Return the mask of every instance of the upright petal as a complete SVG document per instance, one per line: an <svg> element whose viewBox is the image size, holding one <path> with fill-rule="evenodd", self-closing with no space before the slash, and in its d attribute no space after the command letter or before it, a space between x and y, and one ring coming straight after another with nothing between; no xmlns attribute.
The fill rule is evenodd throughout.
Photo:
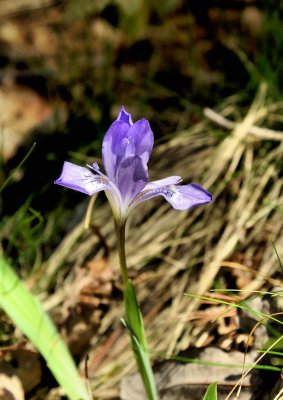
<svg viewBox="0 0 283 400"><path fill-rule="evenodd" d="M155 181L158 183L153 189L154 182L149 183L145 188L132 202L131 207L133 207L141 202L149 199L156 196L160 195L164 197L172 206L174 208L178 210L185 210L198 205L209 203L212 201L212 195L202 187L198 185L193 183L188 185L177 185L171 184L164 186L160 186L160 181ZM151 185L150 189L146 188Z"/></svg>
<svg viewBox="0 0 283 400"><path fill-rule="evenodd" d="M132 125L127 132L127 136L134 150L133 150L135 155L139 155L143 160L146 164L148 161L153 147L154 139L153 133L147 120L143 118Z"/></svg>
<svg viewBox="0 0 283 400"><path fill-rule="evenodd" d="M102 147L102 154L105 171L108 177L115 183L116 177L116 172L124 157L128 143L127 135L130 125L122 120L115 120L112 124L106 133L103 140Z"/></svg>
<svg viewBox="0 0 283 400"><path fill-rule="evenodd" d="M69 162L64 162L63 168L60 178L53 183L78 191L90 195L103 190L109 189L109 185L107 177L100 176L95 174L88 169Z"/></svg>
<svg viewBox="0 0 283 400"><path fill-rule="evenodd" d="M116 184L121 194L124 207L128 207L128 204L139 194L145 186L148 180L148 172L146 164L143 162L142 158L137 155L134 155L123 160L117 173L117 180Z"/></svg>
<svg viewBox="0 0 283 400"><path fill-rule="evenodd" d="M124 159L136 155L140 156L143 160L145 164L148 162L150 154L152 150L154 138L149 124L147 120L142 119L133 124L130 114L122 107L117 119L112 124L106 133L103 141L102 148L103 163L107 175L115 184L117 177L117 171Z"/></svg>
<svg viewBox="0 0 283 400"><path fill-rule="evenodd" d="M122 106L119 114L117 118L118 121L121 121L126 123L130 126L131 125L133 125L132 118L131 119L131 114L127 112L123 106Z"/></svg>

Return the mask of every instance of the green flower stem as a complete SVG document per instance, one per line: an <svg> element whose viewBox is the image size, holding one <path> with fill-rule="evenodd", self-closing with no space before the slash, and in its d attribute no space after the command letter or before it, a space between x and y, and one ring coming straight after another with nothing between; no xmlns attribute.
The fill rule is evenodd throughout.
<svg viewBox="0 0 283 400"><path fill-rule="evenodd" d="M120 269L122 278L124 291L125 291L126 286L129 279L126 261L125 246L125 232L126 220L122 220L118 221L115 218L115 225L117 240L117 247L119 258Z"/></svg>
<svg viewBox="0 0 283 400"><path fill-rule="evenodd" d="M123 284L125 313L125 324L128 329L131 339L132 350L133 350L139 371L149 400L157 400L158 398L156 386L153 373L151 366L142 316L138 304L134 287L128 276L125 249L125 232L126 220L120 221L115 220L115 225L117 237L117 245L121 272Z"/></svg>

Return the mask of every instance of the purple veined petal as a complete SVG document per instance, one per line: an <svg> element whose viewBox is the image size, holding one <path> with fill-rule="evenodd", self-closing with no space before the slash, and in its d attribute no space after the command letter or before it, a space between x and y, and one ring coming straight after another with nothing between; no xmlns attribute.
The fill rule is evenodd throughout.
<svg viewBox="0 0 283 400"><path fill-rule="evenodd" d="M152 150L154 138L149 124L147 120L142 119L133 124L132 122L131 115L125 111L124 107L122 107L118 117L112 124L106 133L103 140L102 149L103 162L106 173L110 180L116 184L117 184L117 172L123 160L132 156L137 155L143 159L144 163L148 162L150 154Z"/></svg>
<svg viewBox="0 0 283 400"><path fill-rule="evenodd" d="M149 190L144 190L135 198L130 206L133 207L141 202L149 199L159 195L163 196L172 206L174 208L178 210L186 210L190 208L198 205L210 203L212 200L212 195L207 191L199 185L193 183L188 185L169 185L161 187L157 187Z"/></svg>
<svg viewBox="0 0 283 400"><path fill-rule="evenodd" d="M170 185L175 185L181 182L182 180L183 179L179 176L171 176L166 178L154 181L148 183L143 190L143 191L160 188L160 187L164 187Z"/></svg>
<svg viewBox="0 0 283 400"><path fill-rule="evenodd" d="M134 154L140 156L143 160L146 164L148 161L153 147L154 139L153 133L147 120L144 118L134 123L128 130L127 136L130 142L134 148ZM128 151L127 156L130 155Z"/></svg>
<svg viewBox="0 0 283 400"><path fill-rule="evenodd" d="M61 174L59 178L53 183L90 195L100 191L110 189L109 181L107 177L95 174L88 169L69 162L64 162L63 169Z"/></svg>
<svg viewBox="0 0 283 400"><path fill-rule="evenodd" d="M127 112L123 106L122 106L119 114L117 118L118 121L121 121L126 123L130 126L133 125L132 118L131 119L131 114Z"/></svg>
<svg viewBox="0 0 283 400"><path fill-rule="evenodd" d="M124 157L128 143L127 135L130 125L126 123L121 120L115 120L112 124L106 133L103 140L102 147L102 154L105 171L108 177L114 182L116 181L116 174L119 167Z"/></svg>
<svg viewBox="0 0 283 400"><path fill-rule="evenodd" d="M124 208L127 208L129 203L140 193L148 182L148 174L147 165L143 162L142 158L136 155L130 157L123 160L117 173L117 177L116 184L119 190L121 195Z"/></svg>

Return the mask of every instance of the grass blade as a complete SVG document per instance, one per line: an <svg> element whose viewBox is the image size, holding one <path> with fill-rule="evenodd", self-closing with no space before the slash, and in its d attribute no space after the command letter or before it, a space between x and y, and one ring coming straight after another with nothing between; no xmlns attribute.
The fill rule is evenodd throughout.
<svg viewBox="0 0 283 400"><path fill-rule="evenodd" d="M78 373L77 369L65 343L61 338L50 318L39 302L28 290L23 283L14 272L11 266L0 255L0 305L23 333L29 338L45 359L49 368L59 384L65 391L69 399L74 400L88 400L89 398L86 388Z"/></svg>
<svg viewBox="0 0 283 400"><path fill-rule="evenodd" d="M282 263L279 255L274 241L272 240L271 239L271 243L275 252L276 256L278 260L279 265L281 270L282 273L283 271L283 265Z"/></svg>
<svg viewBox="0 0 283 400"><path fill-rule="evenodd" d="M0 194L3 190L9 183L12 179L15 173L19 170L29 157L35 148L36 144L37 143L34 143L28 152L25 156L21 161L17 167L10 173L8 177L2 184L0 188Z"/></svg>
<svg viewBox="0 0 283 400"><path fill-rule="evenodd" d="M217 383L213 383L211 384L210 384L207 390L203 399L204 400L217 400Z"/></svg>
<svg viewBox="0 0 283 400"><path fill-rule="evenodd" d="M134 287L131 281L132 280L128 280L124 293L125 309L126 315L126 319L125 324L129 331L131 339L132 347L136 360L146 391L149 400L157 400L158 397L153 372L151 367L144 328L143 321L139 308L137 301Z"/></svg>

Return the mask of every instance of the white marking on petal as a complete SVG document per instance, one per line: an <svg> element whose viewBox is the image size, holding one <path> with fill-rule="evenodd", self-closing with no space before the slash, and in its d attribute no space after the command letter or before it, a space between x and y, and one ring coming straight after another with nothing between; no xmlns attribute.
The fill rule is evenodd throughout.
<svg viewBox="0 0 283 400"><path fill-rule="evenodd" d="M166 178L150 182L145 186L144 190L148 190L155 189L162 187L164 187L170 185L175 185L181 182L182 180L183 179L179 176L171 176Z"/></svg>
<svg viewBox="0 0 283 400"><path fill-rule="evenodd" d="M172 206L174 208L178 210L185 210L198 205L205 204L211 202L212 198L211 194L204 189L200 186L195 184L186 185L182 186L169 185L161 187L158 187L160 181L156 187L147 189L152 185L148 184L143 191L136 196L130 205L131 208L144 201L159 195L162 195Z"/></svg>

